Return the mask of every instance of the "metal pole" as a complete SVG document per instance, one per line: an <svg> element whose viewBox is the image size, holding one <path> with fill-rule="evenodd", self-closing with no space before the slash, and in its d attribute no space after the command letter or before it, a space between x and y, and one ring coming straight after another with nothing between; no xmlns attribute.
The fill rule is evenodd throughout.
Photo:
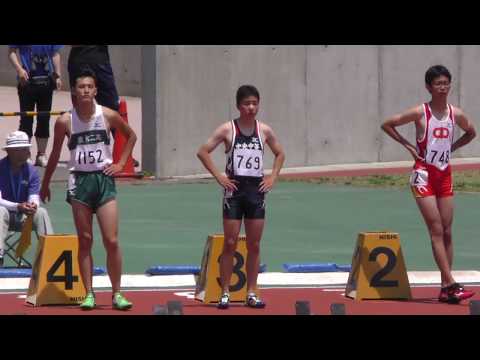
<svg viewBox="0 0 480 360"><path fill-rule="evenodd" d="M49 116L56 115L61 115L67 112L68 111L41 111L37 112L31 111L27 111L25 112L0 112L0 116L6 117L23 116L28 116L51 115Z"/></svg>

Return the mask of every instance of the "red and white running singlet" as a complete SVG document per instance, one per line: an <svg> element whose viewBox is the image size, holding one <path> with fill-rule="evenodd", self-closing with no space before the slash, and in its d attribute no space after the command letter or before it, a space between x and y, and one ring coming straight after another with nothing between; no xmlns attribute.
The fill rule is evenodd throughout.
<svg viewBox="0 0 480 360"><path fill-rule="evenodd" d="M417 152L425 161L416 161L410 180L411 187L413 192L416 197L424 197L431 196L444 197L453 195L453 184L451 174L451 168L449 164L451 153L451 148L454 137L455 120L452 106L448 103L448 113L441 119L437 119L433 114L428 103L423 104L424 109L425 129L423 138L417 141Z"/></svg>

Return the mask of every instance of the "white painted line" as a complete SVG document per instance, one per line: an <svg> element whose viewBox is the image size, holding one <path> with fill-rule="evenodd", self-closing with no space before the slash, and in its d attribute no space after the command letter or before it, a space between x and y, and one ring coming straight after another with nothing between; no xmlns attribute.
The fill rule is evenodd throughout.
<svg viewBox="0 0 480 360"><path fill-rule="evenodd" d="M175 292L174 295L182 297L185 297L189 299L194 299L195 297L195 292L193 291L190 291L186 292Z"/></svg>
<svg viewBox="0 0 480 360"><path fill-rule="evenodd" d="M323 273L289 273L274 272L270 273L260 273L258 279L258 286L267 288L278 287L282 288L287 287L328 287L331 289L345 288L347 282L349 273L345 272ZM136 275L122 275L122 288L131 290L152 289L177 289L180 291L187 291L195 288L195 279L194 275L179 275L157 276L150 276L142 274ZM414 271L408 273L409 282L412 287L418 285L427 285L438 286L440 283L440 273L437 271ZM28 290L29 278L0 278L0 292L17 291L19 292ZM456 281L465 284L480 284L480 271L469 270L471 271L453 271L452 274ZM110 279L106 276L94 276L93 281L93 287L96 289L105 289L108 291L111 287Z"/></svg>
<svg viewBox="0 0 480 360"><path fill-rule="evenodd" d="M346 289L322 289L322 291L329 292L342 292Z"/></svg>

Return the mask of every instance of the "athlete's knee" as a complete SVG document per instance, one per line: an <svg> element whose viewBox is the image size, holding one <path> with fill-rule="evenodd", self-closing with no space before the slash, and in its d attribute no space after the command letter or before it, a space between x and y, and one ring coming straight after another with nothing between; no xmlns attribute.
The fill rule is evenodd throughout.
<svg viewBox="0 0 480 360"><path fill-rule="evenodd" d="M109 237L104 239L104 245L108 253L109 252L115 252L119 251L120 247L118 242L117 237Z"/></svg>
<svg viewBox="0 0 480 360"><path fill-rule="evenodd" d="M431 224L430 223L429 230L432 237L432 241L434 241L434 238L443 238L444 234L444 230L442 224L439 222L435 222Z"/></svg>
<svg viewBox="0 0 480 360"><path fill-rule="evenodd" d="M452 228L451 226L447 226L443 228L443 236L445 240L447 240L451 241L452 235Z"/></svg>
<svg viewBox="0 0 480 360"><path fill-rule="evenodd" d="M232 237L231 238L227 237L226 237L224 241L223 253L232 254L235 252L237 243L236 239Z"/></svg>
<svg viewBox="0 0 480 360"><path fill-rule="evenodd" d="M247 250L248 254L258 254L260 251L260 242L258 241L254 241L256 242L247 242Z"/></svg>
<svg viewBox="0 0 480 360"><path fill-rule="evenodd" d="M91 251L93 243L93 237L91 233L87 232L83 233L78 234L79 242L79 251L82 252L87 251Z"/></svg>

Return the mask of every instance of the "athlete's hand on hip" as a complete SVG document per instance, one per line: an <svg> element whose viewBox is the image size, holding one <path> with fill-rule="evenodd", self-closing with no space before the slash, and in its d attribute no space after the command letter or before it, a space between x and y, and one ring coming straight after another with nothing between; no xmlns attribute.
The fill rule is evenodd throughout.
<svg viewBox="0 0 480 360"><path fill-rule="evenodd" d="M45 188L42 187L40 191L40 198L43 203L49 202L51 198L51 195L49 187Z"/></svg>
<svg viewBox="0 0 480 360"><path fill-rule="evenodd" d="M418 153L416 149L409 145L405 145L406 149L410 152L414 159L414 160L425 161L425 159L421 157Z"/></svg>
<svg viewBox="0 0 480 360"><path fill-rule="evenodd" d="M264 193L268 192L272 189L274 184L276 180L276 177L272 175L267 175L269 176L265 176L259 186L259 191Z"/></svg>
<svg viewBox="0 0 480 360"><path fill-rule="evenodd" d="M219 184L225 189L232 192L238 190L237 186L235 185L239 183L237 180L231 179L223 175L221 175L216 179Z"/></svg>
<svg viewBox="0 0 480 360"><path fill-rule="evenodd" d="M118 173L122 171L123 168L124 167L116 163L108 165L104 168L103 173L108 176L113 176Z"/></svg>

